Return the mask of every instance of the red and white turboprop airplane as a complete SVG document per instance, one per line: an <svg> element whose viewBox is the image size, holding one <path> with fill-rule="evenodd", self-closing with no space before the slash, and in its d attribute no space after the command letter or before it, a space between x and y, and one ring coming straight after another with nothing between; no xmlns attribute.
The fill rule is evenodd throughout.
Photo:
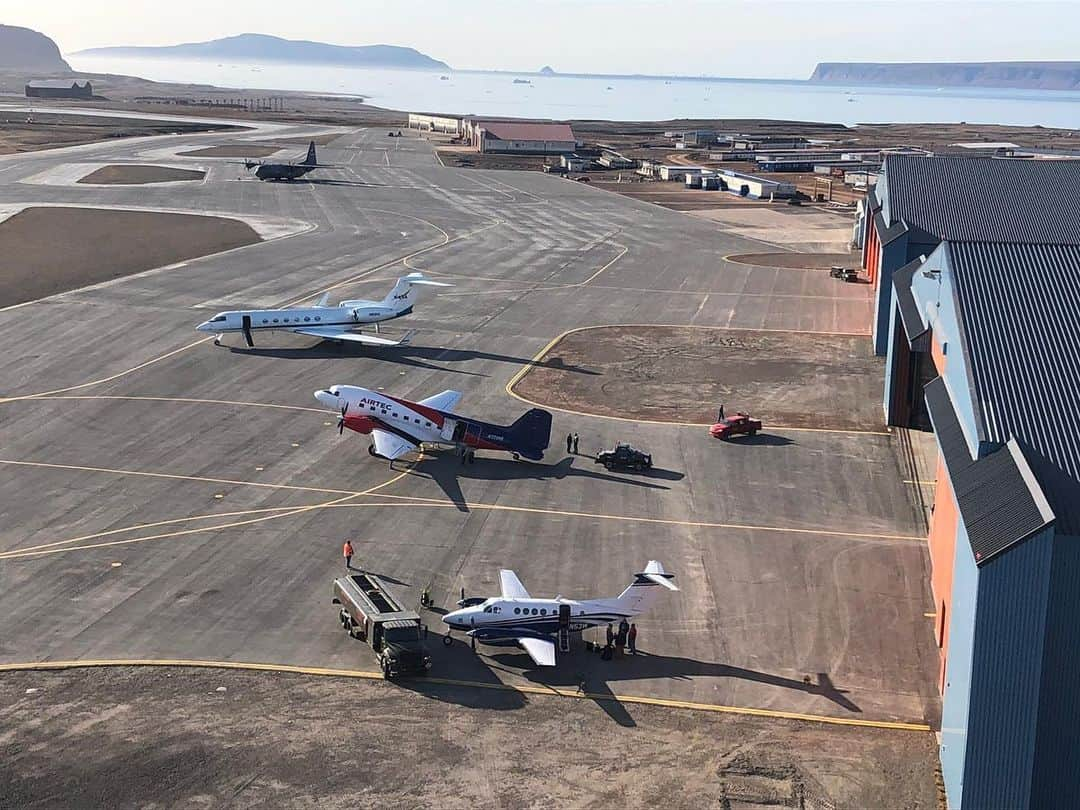
<svg viewBox="0 0 1080 810"><path fill-rule="evenodd" d="M508 452L514 456L539 461L549 445L552 419L551 413L539 408L531 409L509 426L502 426L460 416L452 412L462 397L460 392L448 390L415 403L361 387L346 385L334 385L313 393L318 402L339 413L339 435L345 428L372 436L371 455L393 460L424 446L452 445L470 459L474 450L492 450Z"/></svg>

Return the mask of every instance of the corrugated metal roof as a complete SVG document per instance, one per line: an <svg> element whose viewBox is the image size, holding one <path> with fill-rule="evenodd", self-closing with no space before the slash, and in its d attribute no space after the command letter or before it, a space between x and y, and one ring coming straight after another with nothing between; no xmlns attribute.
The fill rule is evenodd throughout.
<svg viewBox="0 0 1080 810"><path fill-rule="evenodd" d="M1080 244L1080 207L1077 202L1080 185L1080 161L1057 160L1031 161L954 157L926 157L910 155L888 155L885 159L890 226L901 220L939 239L970 241L1045 244Z"/></svg>
<svg viewBox="0 0 1080 810"><path fill-rule="evenodd" d="M1054 520L1054 515L1044 499L1015 440L997 451L973 461L943 379L939 377L925 386L926 402L976 563L982 565L1041 530Z"/></svg>
<svg viewBox="0 0 1080 810"><path fill-rule="evenodd" d="M1080 534L1080 246L949 243L949 248L974 393L982 418L982 432L988 442L1001 443L1017 438L1058 518L1059 530L1068 535Z"/></svg>
<svg viewBox="0 0 1080 810"><path fill-rule="evenodd" d="M570 126L566 124L518 122L499 122L477 121L474 125L484 129L489 136L503 140L542 141L574 142L576 139Z"/></svg>

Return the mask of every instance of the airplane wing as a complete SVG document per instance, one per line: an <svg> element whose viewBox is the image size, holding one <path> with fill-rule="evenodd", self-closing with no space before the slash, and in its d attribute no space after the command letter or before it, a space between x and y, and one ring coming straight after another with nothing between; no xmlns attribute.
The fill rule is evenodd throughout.
<svg viewBox="0 0 1080 810"><path fill-rule="evenodd" d="M503 599L513 599L515 598L526 599L530 598L529 594L514 572L503 568L500 572L501 594Z"/></svg>
<svg viewBox="0 0 1080 810"><path fill-rule="evenodd" d="M462 397L462 392L452 390L448 390L422 400L417 403L438 410L452 412L453 408L458 404Z"/></svg>
<svg viewBox="0 0 1080 810"><path fill-rule="evenodd" d="M394 340L350 331L346 329L330 326L304 326L302 327L290 327L289 331L299 334L331 340L338 340L372 345L395 346L407 344L411 339L412 335L411 331L399 340Z"/></svg>
<svg viewBox="0 0 1080 810"><path fill-rule="evenodd" d="M555 658L555 645L553 641L530 637L525 638L518 638L517 642L529 655L537 665L554 667L556 663Z"/></svg>
<svg viewBox="0 0 1080 810"><path fill-rule="evenodd" d="M376 453L381 456L390 460L396 459L407 453L418 449L417 445L391 432L375 428L372 433Z"/></svg>

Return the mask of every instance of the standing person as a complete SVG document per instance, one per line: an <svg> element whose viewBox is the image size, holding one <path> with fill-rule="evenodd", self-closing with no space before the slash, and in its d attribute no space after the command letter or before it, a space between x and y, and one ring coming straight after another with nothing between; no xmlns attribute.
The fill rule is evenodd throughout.
<svg viewBox="0 0 1080 810"><path fill-rule="evenodd" d="M606 641L608 648L612 645L615 635L613 628L613 626L609 623L606 630Z"/></svg>
<svg viewBox="0 0 1080 810"><path fill-rule="evenodd" d="M572 451L575 456L578 455L579 449L579 437L577 433L578 432L574 432L572 442Z"/></svg>
<svg viewBox="0 0 1080 810"><path fill-rule="evenodd" d="M617 633L615 640L615 647L616 657L622 658L623 652L626 640L626 636L621 633Z"/></svg>
<svg viewBox="0 0 1080 810"><path fill-rule="evenodd" d="M343 545L343 554L346 564L346 568L351 571L352 568L351 561L354 554L354 550L350 540L347 539Z"/></svg>
<svg viewBox="0 0 1080 810"><path fill-rule="evenodd" d="M632 656L636 654L636 646L637 630L636 625L632 623L629 628L627 639L629 652Z"/></svg>
<svg viewBox="0 0 1080 810"><path fill-rule="evenodd" d="M573 438L572 434L568 433L566 439L566 447L568 455L572 450Z"/></svg>
<svg viewBox="0 0 1080 810"><path fill-rule="evenodd" d="M724 411L724 407L722 403L721 403L719 408L717 422L722 422L725 418Z"/></svg>

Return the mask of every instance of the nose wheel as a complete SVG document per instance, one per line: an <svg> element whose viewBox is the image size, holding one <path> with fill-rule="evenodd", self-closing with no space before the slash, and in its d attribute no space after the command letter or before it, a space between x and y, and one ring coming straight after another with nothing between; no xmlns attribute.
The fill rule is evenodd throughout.
<svg viewBox="0 0 1080 810"><path fill-rule="evenodd" d="M453 641L449 629L444 636L442 640L443 645L448 647L452 645Z"/></svg>

